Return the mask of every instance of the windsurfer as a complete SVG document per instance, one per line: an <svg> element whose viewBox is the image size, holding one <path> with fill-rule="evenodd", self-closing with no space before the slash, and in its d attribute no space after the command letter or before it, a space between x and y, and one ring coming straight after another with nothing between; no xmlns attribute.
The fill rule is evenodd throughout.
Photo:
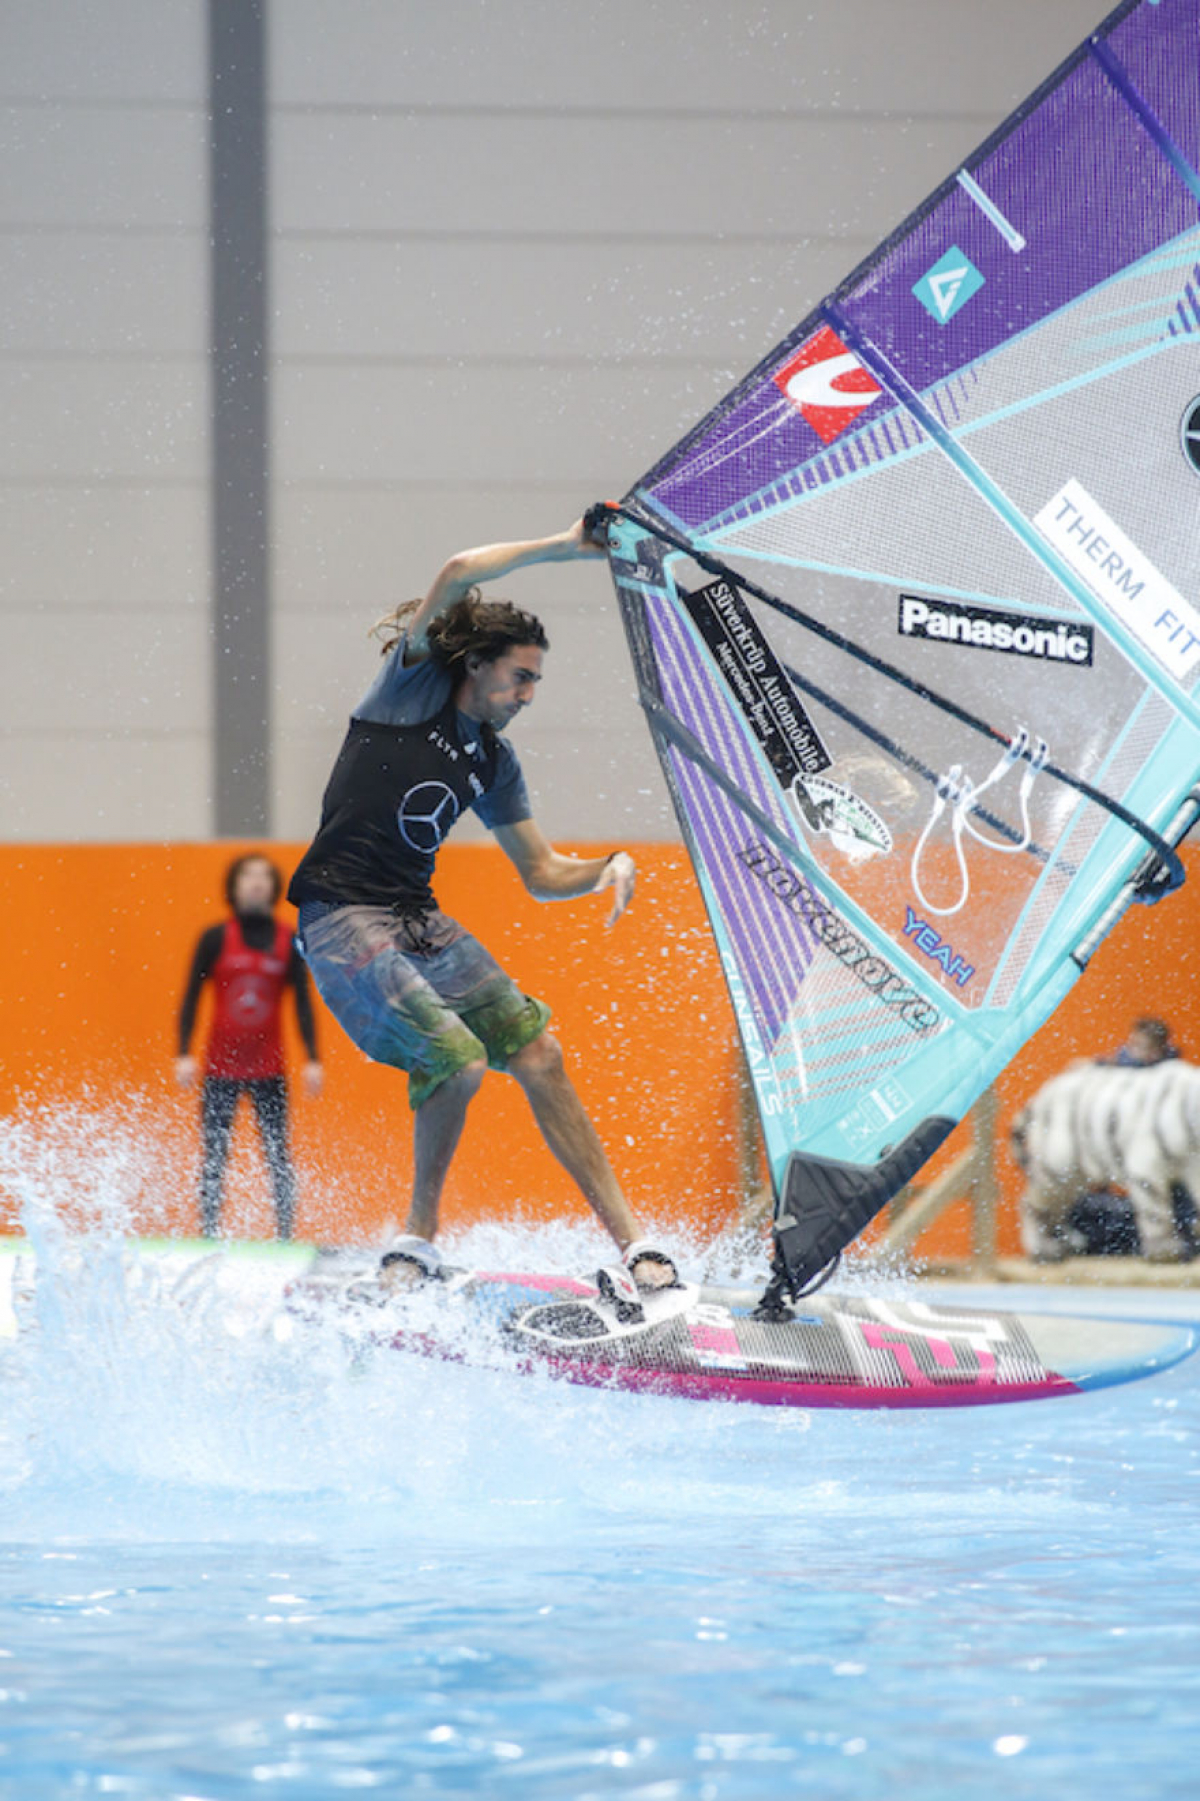
<svg viewBox="0 0 1200 1801"><path fill-rule="evenodd" d="M372 1059L407 1070L414 1117L414 1175L406 1238L396 1247L418 1275L436 1275L440 1197L470 1106L488 1066L510 1074L523 1089L546 1143L612 1236L639 1285L654 1287L675 1280L675 1265L665 1252L647 1241L569 1077L544 1003L526 995L473 936L439 909L431 885L437 850L462 809L473 806L513 862L527 890L538 900L572 899L612 890L611 925L628 906L635 885L635 864L624 850L599 858L576 858L556 851L535 823L517 756L502 734L535 697L549 643L540 621L506 601L483 601L478 586L530 565L602 555L579 524L554 537L467 550L449 559L423 599L396 608L375 628L385 640L383 667L356 709L325 793L319 831L292 879L288 895L300 909L300 940L319 992L354 1042Z"/></svg>

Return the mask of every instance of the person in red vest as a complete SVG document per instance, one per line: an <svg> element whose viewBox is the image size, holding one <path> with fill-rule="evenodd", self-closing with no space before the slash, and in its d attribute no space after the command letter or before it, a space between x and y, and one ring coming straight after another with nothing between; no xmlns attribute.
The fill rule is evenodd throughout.
<svg viewBox="0 0 1200 1801"><path fill-rule="evenodd" d="M320 1094L324 1075L318 1056L309 979L289 925L274 916L282 890L282 875L264 854L250 853L238 857L227 870L224 887L231 918L204 931L197 944L179 1013L176 1077L181 1088L192 1088L200 1072L200 1061L190 1053L201 989L206 981L212 983L214 1007L204 1059L201 1093L202 1153L200 1180L201 1230L207 1238L217 1234L232 1126L242 1094L247 1094L254 1106L273 1193L279 1238L289 1239L294 1225L295 1181L288 1140L288 1100L280 1029L284 993L289 987L294 993L297 1023L307 1052L302 1081L308 1095Z"/></svg>

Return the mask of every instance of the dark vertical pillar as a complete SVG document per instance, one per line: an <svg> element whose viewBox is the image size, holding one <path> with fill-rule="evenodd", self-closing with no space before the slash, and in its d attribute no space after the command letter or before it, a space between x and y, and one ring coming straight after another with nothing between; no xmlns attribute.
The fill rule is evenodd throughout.
<svg viewBox="0 0 1200 1801"><path fill-rule="evenodd" d="M265 0L208 0L209 55L211 292L210 354L212 391L212 548L214 679L214 830L217 836L258 836L270 830L269 609L269 478Z"/></svg>

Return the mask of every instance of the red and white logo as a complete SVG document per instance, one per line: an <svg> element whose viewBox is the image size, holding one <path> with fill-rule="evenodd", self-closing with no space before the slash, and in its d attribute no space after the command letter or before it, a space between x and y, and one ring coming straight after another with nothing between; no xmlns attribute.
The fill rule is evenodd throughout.
<svg viewBox="0 0 1200 1801"><path fill-rule="evenodd" d="M772 378L825 444L832 442L881 395L882 391L866 368L847 348L831 327L825 326L806 342Z"/></svg>

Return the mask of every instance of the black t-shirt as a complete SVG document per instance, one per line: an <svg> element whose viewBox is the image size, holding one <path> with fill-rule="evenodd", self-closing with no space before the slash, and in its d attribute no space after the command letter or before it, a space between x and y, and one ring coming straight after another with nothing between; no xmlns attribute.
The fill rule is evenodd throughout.
<svg viewBox="0 0 1200 1801"><path fill-rule="evenodd" d="M495 782L500 758L497 736L489 726L464 721L450 698L435 717L413 725L393 725L353 718L326 789L318 833L292 878L287 897L297 906L309 900L394 907L403 912L424 912L435 907L431 884L437 850L462 811L486 795Z"/></svg>

